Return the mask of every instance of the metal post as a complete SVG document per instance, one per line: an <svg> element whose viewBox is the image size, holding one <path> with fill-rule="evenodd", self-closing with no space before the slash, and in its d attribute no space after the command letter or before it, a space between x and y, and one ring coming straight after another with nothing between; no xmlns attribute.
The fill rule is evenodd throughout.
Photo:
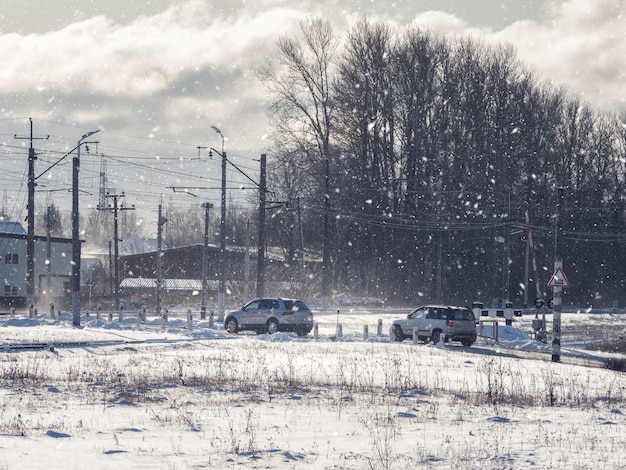
<svg viewBox="0 0 626 470"><path fill-rule="evenodd" d="M556 285L553 289L553 328L552 351L552 362L560 362L561 319L562 291L562 287ZM560 187L558 190L557 211L555 225L555 263L554 261L555 273L562 269L562 258L561 254L562 250L562 216L564 192L564 188Z"/></svg>

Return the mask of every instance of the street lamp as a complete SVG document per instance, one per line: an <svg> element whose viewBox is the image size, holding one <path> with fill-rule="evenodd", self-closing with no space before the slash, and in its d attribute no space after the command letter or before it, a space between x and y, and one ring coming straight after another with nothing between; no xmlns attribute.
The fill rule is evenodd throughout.
<svg viewBox="0 0 626 470"><path fill-rule="evenodd" d="M208 250L209 228L209 210L214 206L208 202L206 203L202 203L201 207L205 209L205 217L204 240L203 254L202 275L202 286L201 309L201 319L205 319L206 317L207 278L208 272Z"/></svg>
<svg viewBox="0 0 626 470"><path fill-rule="evenodd" d="M224 321L225 299L225 266L226 262L225 258L226 252L226 245L225 241L226 235L226 166L227 160L224 148L224 137L221 131L215 126L210 127L222 138L222 153L221 151L222 165L221 208L220 235L219 269L218 305L218 321Z"/></svg>
<svg viewBox="0 0 626 470"><path fill-rule="evenodd" d="M73 326L80 326L80 271L81 249L79 234L79 200L78 196L79 190L79 182L78 177L80 165L80 150L84 140L100 131L96 130L84 134L78 142L76 149L76 154L73 160L72 197L72 300Z"/></svg>

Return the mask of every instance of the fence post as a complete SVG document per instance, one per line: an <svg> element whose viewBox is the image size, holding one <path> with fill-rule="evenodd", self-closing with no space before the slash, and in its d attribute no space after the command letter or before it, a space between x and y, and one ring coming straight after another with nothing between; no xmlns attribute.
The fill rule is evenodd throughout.
<svg viewBox="0 0 626 470"><path fill-rule="evenodd" d="M187 328L190 330L192 330L193 326L192 321L192 313L191 309L188 309L187 312Z"/></svg>
<svg viewBox="0 0 626 470"><path fill-rule="evenodd" d="M165 330L168 320L168 309L166 308L162 311L161 318L161 330Z"/></svg>

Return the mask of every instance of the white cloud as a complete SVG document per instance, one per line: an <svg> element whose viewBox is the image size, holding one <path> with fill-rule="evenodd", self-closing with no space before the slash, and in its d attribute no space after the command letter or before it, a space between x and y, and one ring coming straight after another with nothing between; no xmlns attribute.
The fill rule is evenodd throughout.
<svg viewBox="0 0 626 470"><path fill-rule="evenodd" d="M626 108L626 16L624 10L624 0L570 0L551 2L550 17L542 22L525 21L516 23L495 34L495 38L512 43L517 47L520 58L533 66L543 77L567 86L573 92L582 96L584 100L608 109Z"/></svg>
<svg viewBox="0 0 626 470"><path fill-rule="evenodd" d="M179 76L191 70L209 67L221 68L248 67L258 61L274 44L277 31L288 31L301 13L290 9L280 8L258 13L245 11L239 16L214 16L204 1L191 1L180 5L172 6L159 15L139 18L127 25L117 25L102 15L72 24L61 30L39 35L22 36L15 34L0 36L0 56L5 60L1 78L14 92L26 92L50 90L68 93L84 87L92 92L117 95L146 96L165 90Z"/></svg>

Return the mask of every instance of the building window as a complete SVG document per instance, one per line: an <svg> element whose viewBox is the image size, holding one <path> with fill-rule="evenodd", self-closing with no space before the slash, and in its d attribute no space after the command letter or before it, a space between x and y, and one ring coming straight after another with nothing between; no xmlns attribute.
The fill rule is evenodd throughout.
<svg viewBox="0 0 626 470"><path fill-rule="evenodd" d="M18 295L18 290L17 286L4 285L4 296L7 297L14 297Z"/></svg>
<svg viewBox="0 0 626 470"><path fill-rule="evenodd" d="M6 264L19 264L19 254L13 253L15 254L8 253L4 255L5 263Z"/></svg>

